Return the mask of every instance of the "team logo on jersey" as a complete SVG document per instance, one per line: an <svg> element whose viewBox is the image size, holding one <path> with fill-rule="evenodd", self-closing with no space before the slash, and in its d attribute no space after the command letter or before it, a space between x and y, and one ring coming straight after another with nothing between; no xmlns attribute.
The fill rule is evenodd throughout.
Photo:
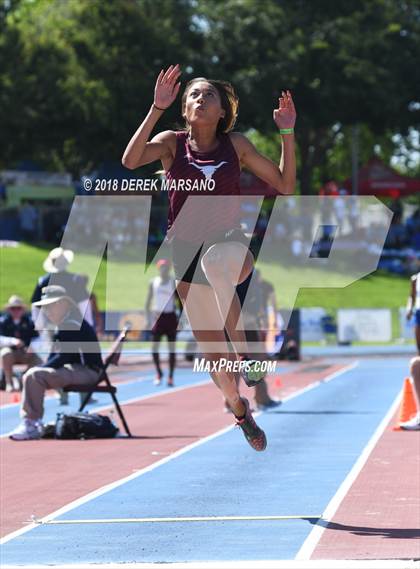
<svg viewBox="0 0 420 569"><path fill-rule="evenodd" d="M201 164L194 160L191 156L187 154L186 157L188 160L189 164L200 170L205 177L206 180L211 180L215 172L223 165L229 163L226 161L222 161L215 165L213 160L210 164L204 161L203 160Z"/></svg>

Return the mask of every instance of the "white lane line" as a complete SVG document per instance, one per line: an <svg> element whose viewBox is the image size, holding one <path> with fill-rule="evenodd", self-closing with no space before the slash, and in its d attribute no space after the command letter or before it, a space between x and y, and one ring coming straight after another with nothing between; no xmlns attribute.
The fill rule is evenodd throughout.
<svg viewBox="0 0 420 569"><path fill-rule="evenodd" d="M309 520L318 520L322 516L316 515L279 515L253 516L204 516L182 517L154 517L132 518L113 518L91 519L80 519L54 520L44 521L33 516L30 523L35 523L39 525L57 525L102 524L152 523L180 523L203 522L236 521L278 521L298 519Z"/></svg>
<svg viewBox="0 0 420 569"><path fill-rule="evenodd" d="M322 519L332 521L335 514L357 477L363 468L377 443L387 427L391 419L395 413L401 399L401 394L400 392L393 402L390 408L362 452L338 490L329 503L322 515ZM313 553L322 535L326 528L321 519L319 520L312 530L295 557L295 560L302 561L308 561Z"/></svg>
<svg viewBox="0 0 420 569"><path fill-rule="evenodd" d="M336 371L329 375L325 378L321 380L321 383L326 383L332 380L346 372L355 368L359 365L359 360L356 360L356 361L349 365Z"/></svg>
<svg viewBox="0 0 420 569"><path fill-rule="evenodd" d="M62 564L53 566L62 569L86 569L89 567L93 569L169 569L420 569L419 561L411 560L319 560L307 561L285 560L271 560L245 561L217 561L195 562L187 562L125 563L106 563ZM25 564L25 569L47 569L53 567L50 565L32 565ZM17 565L2 565L2 569L17 569Z"/></svg>
<svg viewBox="0 0 420 569"><path fill-rule="evenodd" d="M230 425L222 429L181 449L166 457L132 474L104 486L80 498L73 501L61 508L42 518L42 522L46 522L66 513L122 485L143 475L196 448L231 430L235 425ZM0 539L1 545L31 530L39 525L38 523L31 523L31 524L7 535Z"/></svg>
<svg viewBox="0 0 420 569"><path fill-rule="evenodd" d="M106 485L71 502L41 519L45 522L60 516L122 485L147 473L192 450L228 432L234 428L236 424L232 424L175 452L172 454L146 467L118 480ZM5 543L33 529L39 525L38 523L32 523L7 535L0 539L0 545ZM181 390L195 387L213 382L211 380L207 380L197 384L175 388L161 393L144 396L136 399L134 401L170 394ZM322 385L323 381L317 381L283 399L283 401L288 401L305 393L310 389ZM345 373L356 366L358 362L348 366L331 374L335 378ZM263 411L258 411L254 416L260 415ZM327 379L332 376L327 376Z"/></svg>

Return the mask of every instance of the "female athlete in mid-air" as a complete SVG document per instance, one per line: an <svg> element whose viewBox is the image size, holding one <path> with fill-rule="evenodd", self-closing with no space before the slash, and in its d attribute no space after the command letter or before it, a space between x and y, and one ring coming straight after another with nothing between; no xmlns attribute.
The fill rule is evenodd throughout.
<svg viewBox="0 0 420 569"><path fill-rule="evenodd" d="M167 239L171 246L178 293L184 306L193 332L202 354L211 362L219 362L223 358L232 362L240 361L242 370L241 374L247 385L255 385L264 375L247 355L247 344L240 314L240 303L234 287L245 280L253 270L254 258L248 248L249 240L240 228L239 178L243 166L283 194L294 193L296 174L294 136L296 113L290 91L283 91L273 115L274 121L280 131L282 154L279 165L261 155L244 135L232 131L237 115L238 99L232 86L227 82L197 78L187 83L182 99L182 114L186 124L185 130L160 132L149 141L152 130L163 113L175 100L180 88L180 67L171 65L166 71L162 70L157 78L153 103L146 117L129 142L122 159L124 166L133 169L160 159L169 183L179 183L178 189L169 190L169 206ZM254 421L247 399L240 396L234 371L214 366L211 376L229 404L249 444L259 452L266 448L266 435ZM207 191L182 191L186 186L183 180L212 182ZM229 353L225 332L234 348L234 354ZM196 195L213 197L201 201Z"/></svg>

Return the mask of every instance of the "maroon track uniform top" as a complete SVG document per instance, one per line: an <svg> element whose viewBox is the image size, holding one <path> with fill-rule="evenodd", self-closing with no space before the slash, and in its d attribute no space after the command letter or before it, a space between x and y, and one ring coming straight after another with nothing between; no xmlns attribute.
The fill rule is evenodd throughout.
<svg viewBox="0 0 420 569"><path fill-rule="evenodd" d="M240 227L240 213L239 188L240 164L235 150L228 134L218 134L219 145L211 152L198 152L191 149L189 144L187 131L176 132L176 154L172 165L166 174L166 181L169 186L168 239L176 238L180 240L199 243L219 233ZM192 185L195 180L202 188L205 180L211 189L214 180L214 187L213 191L171 189L172 184L178 188L182 187L182 181L188 181ZM200 197L207 197L205 201L201 201ZM188 196L195 197L189 201ZM180 213L180 218L174 223Z"/></svg>

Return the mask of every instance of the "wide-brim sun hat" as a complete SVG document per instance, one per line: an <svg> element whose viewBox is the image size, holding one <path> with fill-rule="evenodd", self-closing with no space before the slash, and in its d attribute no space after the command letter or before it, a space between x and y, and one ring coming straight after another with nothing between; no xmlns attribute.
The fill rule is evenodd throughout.
<svg viewBox="0 0 420 569"><path fill-rule="evenodd" d="M41 299L31 305L40 307L50 305L57 302L61 300L66 300L75 307L78 308L77 304L75 302L67 293L66 288L56 285L48 285L50 286L43 287Z"/></svg>
<svg viewBox="0 0 420 569"><path fill-rule="evenodd" d="M22 299L18 296L16 295L12 295L4 306L5 309L13 308L18 307L25 308L26 306Z"/></svg>
<svg viewBox="0 0 420 569"><path fill-rule="evenodd" d="M63 247L57 247L49 252L49 253L43 264L44 270L48 273L55 273L59 272L64 271L67 267L72 262L74 258L74 254L72 250L66 249L61 248Z"/></svg>

